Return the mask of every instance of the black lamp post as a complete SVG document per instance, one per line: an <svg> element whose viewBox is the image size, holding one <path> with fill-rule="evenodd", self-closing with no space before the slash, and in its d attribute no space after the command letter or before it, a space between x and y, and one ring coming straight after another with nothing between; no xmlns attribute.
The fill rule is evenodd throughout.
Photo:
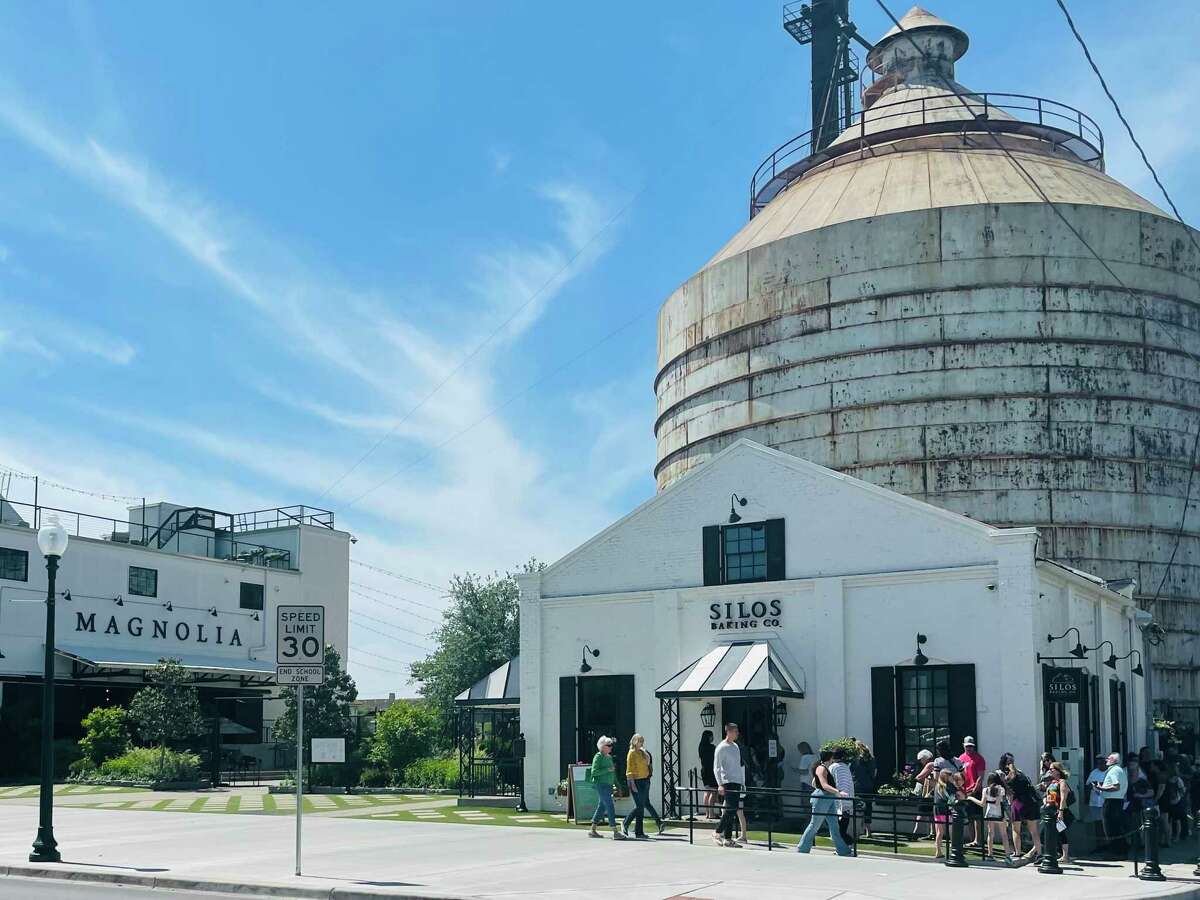
<svg viewBox="0 0 1200 900"><path fill-rule="evenodd" d="M65 552L68 544L68 532L52 514L38 531L38 546L46 561L48 584L46 602L46 613L41 744L41 783L38 833L29 856L30 862L60 862L61 858L53 832L54 723L55 625L55 584L59 561Z"/></svg>
<svg viewBox="0 0 1200 900"><path fill-rule="evenodd" d="M527 747L526 740L523 733L519 733L517 737L513 742L513 752L518 761L519 767L519 803L516 810L521 813L527 813L528 811L524 795L525 758L527 751Z"/></svg>

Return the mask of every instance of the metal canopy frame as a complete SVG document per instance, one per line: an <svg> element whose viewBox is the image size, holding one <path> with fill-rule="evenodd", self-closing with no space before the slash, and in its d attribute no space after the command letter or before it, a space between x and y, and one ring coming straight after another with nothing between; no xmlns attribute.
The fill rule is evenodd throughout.
<svg viewBox="0 0 1200 900"><path fill-rule="evenodd" d="M456 745L459 765L458 792L459 797L494 796L520 796L524 777L524 761L511 751L520 733L520 709L510 703L493 703L456 701ZM493 743L491 750L484 751L483 742L490 739ZM506 744L511 752L506 756L497 752Z"/></svg>

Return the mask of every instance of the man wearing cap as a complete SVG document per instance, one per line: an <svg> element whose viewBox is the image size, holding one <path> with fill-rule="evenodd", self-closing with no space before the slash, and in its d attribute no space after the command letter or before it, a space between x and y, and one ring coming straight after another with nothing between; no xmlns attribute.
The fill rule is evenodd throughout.
<svg viewBox="0 0 1200 900"><path fill-rule="evenodd" d="M968 734L963 741L963 752L958 761L963 764L964 793L969 797L981 798L983 782L987 772L986 760L977 750L976 739ZM966 804L967 815L972 828L971 846L982 846L984 835L982 821L983 807L974 803Z"/></svg>
<svg viewBox="0 0 1200 900"><path fill-rule="evenodd" d="M1126 840L1126 826L1124 814L1125 799L1128 788L1128 775L1122 767L1120 754L1113 752L1106 759L1107 768L1103 780L1092 784L1092 790L1102 792L1104 799L1102 811L1104 830L1111 850L1123 857L1128 847Z"/></svg>

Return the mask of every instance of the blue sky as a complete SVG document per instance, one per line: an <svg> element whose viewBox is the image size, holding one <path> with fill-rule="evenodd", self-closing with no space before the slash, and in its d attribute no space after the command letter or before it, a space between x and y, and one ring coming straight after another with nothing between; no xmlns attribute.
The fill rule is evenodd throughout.
<svg viewBox="0 0 1200 900"><path fill-rule="evenodd" d="M507 569L532 556L551 561L653 493L655 316L659 303L745 223L748 176L771 149L808 126L808 56L780 28L780 2L452 4L411 0L404 3L313 4L12 3L0 6L0 379L7 390L0 465L94 491L206 505L230 511L297 503L328 506L357 538L355 559L442 586L454 572ZM1134 17L1116 0L1073 0L1075 15L1185 215L1194 212L1200 183L1194 174L1200 27L1188 3L1146 0ZM933 0L928 6L972 35L958 80L976 89L1042 94L1083 108L1101 123L1109 140L1109 172L1161 204L1050 0ZM421 655L422 636L351 619L351 667L365 695L411 692L401 661ZM425 625L369 598L431 614L440 593L357 566L351 579L395 596L355 588L351 609L419 632ZM47 489L43 498L60 506L122 516L122 504ZM852 13L863 34L875 40L889 25L873 1L853 0Z"/></svg>

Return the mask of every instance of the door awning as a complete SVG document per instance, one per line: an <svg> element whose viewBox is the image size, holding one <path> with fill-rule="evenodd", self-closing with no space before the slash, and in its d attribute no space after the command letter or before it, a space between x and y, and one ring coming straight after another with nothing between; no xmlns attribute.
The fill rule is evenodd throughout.
<svg viewBox="0 0 1200 900"><path fill-rule="evenodd" d="M55 653L80 665L102 670L141 670L153 668L163 658L171 654L138 651L126 649L108 650L98 647L87 647L67 645L56 645ZM261 677L274 676L276 669L274 661L187 654L181 654L177 657L185 670L201 674L220 674Z"/></svg>
<svg viewBox="0 0 1200 900"><path fill-rule="evenodd" d="M657 698L681 698L770 696L804 698L804 693L800 682L792 675L769 643L745 641L719 646L698 659L656 689Z"/></svg>
<svg viewBox="0 0 1200 900"><path fill-rule="evenodd" d="M456 696L455 705L464 706L518 707L520 703L519 676L519 654L506 662L486 676L478 680L468 689Z"/></svg>

